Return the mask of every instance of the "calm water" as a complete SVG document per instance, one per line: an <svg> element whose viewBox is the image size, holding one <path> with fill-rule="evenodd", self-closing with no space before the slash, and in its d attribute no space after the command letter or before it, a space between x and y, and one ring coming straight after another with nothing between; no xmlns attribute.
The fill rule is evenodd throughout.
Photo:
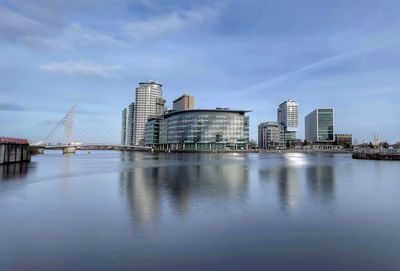
<svg viewBox="0 0 400 271"><path fill-rule="evenodd" d="M400 270L400 162L352 160L347 154L237 154L165 154L105 152L79 153L68 156L56 152L33 157L33 162L27 166L0 167L0 270L279 270Z"/></svg>

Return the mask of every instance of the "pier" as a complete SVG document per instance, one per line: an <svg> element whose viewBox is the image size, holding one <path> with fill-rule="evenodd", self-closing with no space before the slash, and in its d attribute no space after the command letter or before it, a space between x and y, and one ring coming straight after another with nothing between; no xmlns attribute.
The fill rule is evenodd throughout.
<svg viewBox="0 0 400 271"><path fill-rule="evenodd" d="M6 164L26 162L30 162L30 155L29 144L26 139L22 139L6 137L0 137L0 165Z"/></svg>
<svg viewBox="0 0 400 271"><path fill-rule="evenodd" d="M368 149L370 150L358 150L353 152L352 154L352 158L354 159L375 160L395 160L400 161L400 152L396 151L380 150Z"/></svg>

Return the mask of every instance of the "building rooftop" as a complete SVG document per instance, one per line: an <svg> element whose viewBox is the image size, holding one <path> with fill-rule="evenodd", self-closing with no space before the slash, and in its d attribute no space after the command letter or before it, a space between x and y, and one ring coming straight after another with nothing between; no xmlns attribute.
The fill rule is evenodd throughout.
<svg viewBox="0 0 400 271"><path fill-rule="evenodd" d="M186 96L190 97L194 97L192 95L188 94L184 94L180 96L173 101L173 103L174 103L180 99Z"/></svg>
<svg viewBox="0 0 400 271"><path fill-rule="evenodd" d="M247 113L252 111L250 110L235 110L227 108L218 108L214 109L191 109L179 111L176 111L170 112L164 115L165 116L169 116L178 114L182 113L197 112L220 112L239 113Z"/></svg>
<svg viewBox="0 0 400 271"><path fill-rule="evenodd" d="M260 127L271 126L279 126L280 124L278 122L274 121L265 121L267 122L263 122L259 124Z"/></svg>
<svg viewBox="0 0 400 271"><path fill-rule="evenodd" d="M140 82L139 85L146 84L155 84L160 86L161 88L162 84L157 81L153 80L149 80L145 82Z"/></svg>
<svg viewBox="0 0 400 271"><path fill-rule="evenodd" d="M278 106L280 106L284 105L286 103L290 102L297 103L295 100L289 99L283 102Z"/></svg>

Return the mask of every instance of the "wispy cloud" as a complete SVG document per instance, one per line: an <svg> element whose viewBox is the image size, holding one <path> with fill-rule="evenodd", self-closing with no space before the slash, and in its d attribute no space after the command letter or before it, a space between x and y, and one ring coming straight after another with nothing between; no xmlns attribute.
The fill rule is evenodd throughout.
<svg viewBox="0 0 400 271"><path fill-rule="evenodd" d="M40 31L44 27L41 23L37 21L19 14L8 8L0 6L0 38L13 40L18 38L24 35L36 33Z"/></svg>
<svg viewBox="0 0 400 271"><path fill-rule="evenodd" d="M47 72L58 74L62 74L76 76L96 76L101 77L107 79L118 77L118 71L123 68L118 65L102 65L94 63L89 62L73 61L69 61L65 62L55 62L47 64L41 65L39 68Z"/></svg>
<svg viewBox="0 0 400 271"><path fill-rule="evenodd" d="M6 103L0 103L0 111L23 111L27 110L25 108L21 106L16 104Z"/></svg>
<svg viewBox="0 0 400 271"><path fill-rule="evenodd" d="M396 38L388 41L383 42L378 44L355 49L350 51L346 52L323 59L319 61L309 64L297 69L270 79L250 86L240 90L240 92L246 92L246 94L250 91L256 91L265 90L273 86L279 85L289 79L304 73L325 69L335 65L342 62L347 61L358 56L374 51L394 43L400 41L400 39Z"/></svg>
<svg viewBox="0 0 400 271"><path fill-rule="evenodd" d="M152 17L146 20L135 22L130 23L126 23L123 27L127 34L132 37L138 40L143 40L158 37L165 34L174 32L190 27L207 23L213 22L218 14L217 9L210 7L202 7L204 8L190 10L178 11L173 12L165 15L160 16Z"/></svg>
<svg viewBox="0 0 400 271"><path fill-rule="evenodd" d="M104 33L96 30L84 27L77 23L72 23L67 26L59 33L50 36L28 35L20 39L25 43L32 47L39 48L66 49L72 49L83 46L119 46L126 45L126 42L121 39L116 38L112 35L108 33Z"/></svg>

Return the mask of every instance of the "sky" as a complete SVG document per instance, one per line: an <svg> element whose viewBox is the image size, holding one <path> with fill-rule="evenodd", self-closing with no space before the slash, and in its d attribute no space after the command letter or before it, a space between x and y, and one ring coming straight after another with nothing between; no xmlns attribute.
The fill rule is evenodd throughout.
<svg viewBox="0 0 400 271"><path fill-rule="evenodd" d="M181 0L160 1L154 0L40 0L0 0L0 135L28 138L32 142L41 140L73 105L78 105L120 130L121 110L134 100L134 91L140 81L157 80L163 84L163 94L169 106L175 98L184 93L195 95L195 108L225 107L250 110L250 136L256 140L258 123L276 119L276 109L281 102L291 98L299 102L300 110L300 127L298 137L304 139L304 117L315 108L333 107L335 111L335 129L337 133L352 133L356 142L370 141L377 132L383 140L395 142L400 140L400 0L301 0L242 0L207 1Z"/></svg>

